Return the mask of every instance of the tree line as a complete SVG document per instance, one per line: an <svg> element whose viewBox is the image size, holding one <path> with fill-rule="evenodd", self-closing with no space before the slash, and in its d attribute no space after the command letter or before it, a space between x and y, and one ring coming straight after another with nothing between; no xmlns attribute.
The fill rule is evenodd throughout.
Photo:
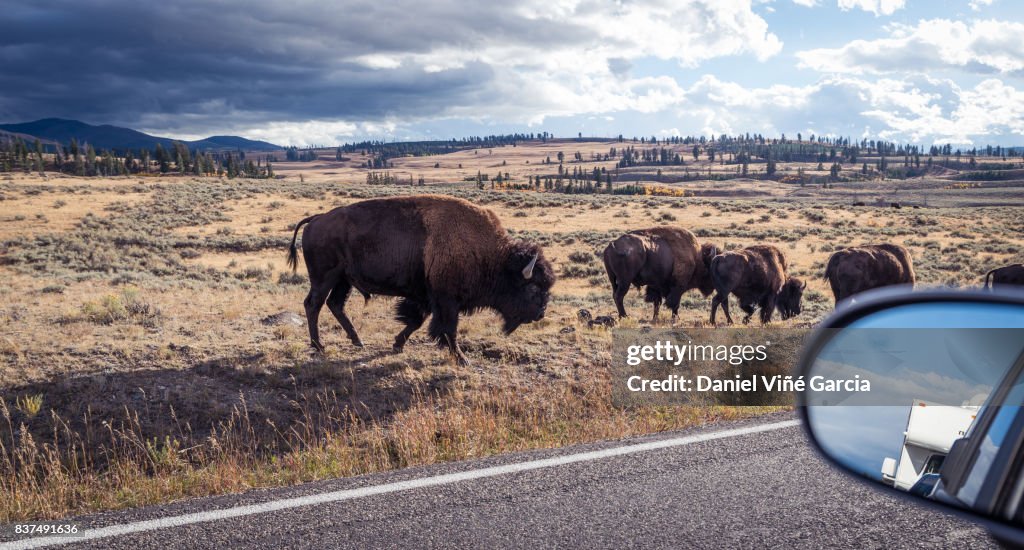
<svg viewBox="0 0 1024 550"><path fill-rule="evenodd" d="M98 151L90 144L80 144L73 138L65 149L61 144L49 144L45 146L38 138L30 145L19 137L7 140L0 140L0 170L7 172L18 171L43 174L46 170L80 176L110 176L157 173L164 174L174 173L201 176L216 176L256 178L273 178L274 174L272 163L277 161L272 155L258 155L254 158L247 158L245 151L192 151L182 142L173 142L172 148L165 148L159 143L152 149L114 151L105 149Z"/></svg>

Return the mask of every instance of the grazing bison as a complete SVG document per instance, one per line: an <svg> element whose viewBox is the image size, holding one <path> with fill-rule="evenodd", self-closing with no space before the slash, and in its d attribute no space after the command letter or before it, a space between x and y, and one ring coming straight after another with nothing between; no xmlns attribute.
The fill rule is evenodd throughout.
<svg viewBox="0 0 1024 550"><path fill-rule="evenodd" d="M913 286L915 280L912 259L908 250L903 246L892 244L879 244L847 248L834 253L829 259L824 276L829 282L834 295L836 304L853 295L870 289L893 285L908 284Z"/></svg>
<svg viewBox="0 0 1024 550"><path fill-rule="evenodd" d="M784 255L777 247L770 245L755 245L739 251L722 253L711 261L710 272L716 292L712 302L710 322L714 326L718 306L721 305L729 324L733 323L728 306L729 293L736 295L741 309L747 314L742 322L747 323L758 306L762 323L769 323L776 307L784 320L800 313L800 301L807 284L794 277L786 278L787 263Z"/></svg>
<svg viewBox="0 0 1024 550"><path fill-rule="evenodd" d="M396 306L396 319L407 325L396 337L393 350L400 352L410 335L422 325L428 315L432 316L428 332L441 348L446 347L461 364L468 363L456 340L459 314L490 307L502 316L506 335L522 324L542 319L556 276L538 245L511 240L494 213L457 198L426 195L367 200L304 219L297 224L287 259L294 271L297 261L296 235L304 224L302 249L312 287L304 302L312 347L322 352L324 348L319 338L317 318L325 302L355 346L363 346L343 307L353 287L366 297L375 294L401 297Z"/></svg>
<svg viewBox="0 0 1024 550"><path fill-rule="evenodd" d="M646 285L645 301L653 303L653 320L657 320L662 300L672 312L673 319L677 316L679 304L683 292L692 289L699 289L706 297L714 290L707 269L718 250L714 245L707 244L699 246L693 233L685 229L668 227L657 227L633 231L620 237L608 245L603 252L603 261L612 287L614 300L620 318L628 316L623 305L623 300L631 284L639 288Z"/></svg>
<svg viewBox="0 0 1024 550"><path fill-rule="evenodd" d="M990 278L991 280L991 288L994 288L997 284L1001 286L1006 285L1024 286L1024 264L1014 264L991 270L985 275L984 289L990 289Z"/></svg>

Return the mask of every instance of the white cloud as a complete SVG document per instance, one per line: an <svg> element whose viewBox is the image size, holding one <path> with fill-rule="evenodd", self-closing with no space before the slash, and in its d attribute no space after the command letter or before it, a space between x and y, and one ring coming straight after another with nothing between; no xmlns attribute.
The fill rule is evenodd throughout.
<svg viewBox="0 0 1024 550"><path fill-rule="evenodd" d="M890 15L896 11L903 8L905 4L905 0L838 0L838 7L845 11L853 9L859 9L873 13L877 16L882 15Z"/></svg>
<svg viewBox="0 0 1024 550"><path fill-rule="evenodd" d="M479 95L491 100L452 106L439 115L532 124L538 124L549 117L630 109L643 113L654 112L676 102L682 91L671 77L629 78L631 61L642 58L668 60L692 69L709 60L725 56L748 55L763 61L781 52L782 42L769 30L766 21L752 11L751 0L656 0L642 5L611 0L527 0L511 8L519 21L508 26L554 30L559 36L531 36L527 33L481 32L467 38L440 39L427 50L356 56L348 60L378 70L417 67L428 73L481 65L493 76Z"/></svg>
<svg viewBox="0 0 1024 550"><path fill-rule="evenodd" d="M395 69L401 66L401 60L393 56L382 54L366 54L368 55L355 56L352 60L371 69Z"/></svg>
<svg viewBox="0 0 1024 550"><path fill-rule="evenodd" d="M741 132L760 132L768 135L793 134L799 131L824 135L859 137L863 136L919 143L945 143L968 144L981 142L1002 141L1024 133L1024 92L997 79L988 79L969 89L962 89L952 81L924 77L870 81L851 77L829 77L811 85L796 87L777 85L760 88L747 88L706 75L685 91L676 113L680 120L677 127L686 128L686 133L715 134Z"/></svg>
<svg viewBox="0 0 1024 550"><path fill-rule="evenodd" d="M827 73L811 85L786 85L787 67L752 89L716 76L717 68L729 62L731 72L778 55L783 43L756 11L780 6L779 0L652 0L641 6L630 0L511 0L506 4L396 2L368 3L345 14L296 10L295 20L283 17L289 9L267 2L267 20L257 19L245 32L223 24L229 60L239 60L228 74L220 61L204 73L165 85L166 69L135 86L133 80L90 71L87 80L116 85L101 97L146 96L123 110L153 133L200 137L213 133L233 133L283 144L330 144L367 138L402 139L432 131L457 133L466 128L551 129L551 119L611 133L659 131L664 135L757 132L769 135L806 133L928 142L1012 141L1024 131L1024 102L1016 80L1024 71L1024 24L992 20L924 20L911 25L890 23L881 39L852 41L840 47L797 52L800 66ZM888 15L903 7L903 0L838 0L839 8ZM934 74L981 73L983 82L962 87ZM161 110L149 114L150 97L165 91ZM197 45L185 59L208 59ZM790 0L800 6L821 6L818 0ZM213 34L198 31L184 47ZM653 72L669 64L690 70ZM394 32L376 32L381 20ZM0 115L6 97L0 92Z"/></svg>
<svg viewBox="0 0 1024 550"><path fill-rule="evenodd" d="M970 0L969 4L970 8L974 11L980 11L984 7L991 6L994 2L994 0Z"/></svg>
<svg viewBox="0 0 1024 550"><path fill-rule="evenodd" d="M352 56L349 60L374 69L392 69L408 61L429 71L462 67L474 61L493 66L543 70L571 70L589 72L607 72L609 61L627 62L631 59L650 57L675 61L685 67L695 67L707 60L723 56L749 54L762 61L780 52L783 44L768 28L767 22L751 10L751 0L655 0L641 4L607 0L527 0L511 8L517 19L507 23L517 33L495 32L480 32L468 37L452 36L450 40L438 37L433 46L425 50ZM517 27L530 27L564 32L561 38L532 36Z"/></svg>
<svg viewBox="0 0 1024 550"><path fill-rule="evenodd" d="M825 48L798 52L799 66L825 72L861 74L867 73L924 72L945 68L953 68L980 73L1015 73L1024 70L1024 24L997 20L981 20L968 23L943 19L921 20L916 26L892 25L890 37L874 40L856 40L836 49Z"/></svg>
<svg viewBox="0 0 1024 550"><path fill-rule="evenodd" d="M386 132L376 132L368 131L356 124L343 121L306 121L302 122L274 121L253 127L240 129L238 133L250 139L263 140L278 144L295 145L330 145L350 141L352 137L359 133L379 136Z"/></svg>
<svg viewBox="0 0 1024 550"><path fill-rule="evenodd" d="M587 109L580 121L608 120L625 121L627 131L631 120L644 119L664 124L656 132L659 136L732 134L743 132L794 136L798 131L806 135L843 136L928 144L936 143L973 144L1017 142L1017 136L1024 135L1024 91L996 78L987 79L970 88L962 88L953 81L922 76L871 80L854 76L831 76L806 86L773 85L750 88L706 74L685 88L667 77L628 80L602 93L596 89L590 101L571 109L560 109L557 105L575 100L575 92L543 83L537 83L544 93L556 96L534 108L529 99L506 106L497 104L491 116L479 117L476 110L468 106L454 109L446 118L479 122L500 121L540 107L560 117L574 117L580 109ZM237 129L245 137L287 144L323 144L367 138L400 138L417 135L416 120L379 122L280 122ZM537 127L544 119L526 121L532 127Z"/></svg>

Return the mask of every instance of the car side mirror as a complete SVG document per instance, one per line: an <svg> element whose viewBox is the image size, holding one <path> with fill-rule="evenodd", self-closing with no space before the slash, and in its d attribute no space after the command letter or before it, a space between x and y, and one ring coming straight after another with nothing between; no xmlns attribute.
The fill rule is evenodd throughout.
<svg viewBox="0 0 1024 550"><path fill-rule="evenodd" d="M950 291L913 292L884 290L859 295L857 303L842 307L819 327L808 341L795 374L810 382L807 390L798 394L798 408L814 446L834 464L877 488L961 514L986 525L997 537L1024 545L1024 302L1024 292L981 293ZM815 385L814 380L856 380L856 384Z"/></svg>

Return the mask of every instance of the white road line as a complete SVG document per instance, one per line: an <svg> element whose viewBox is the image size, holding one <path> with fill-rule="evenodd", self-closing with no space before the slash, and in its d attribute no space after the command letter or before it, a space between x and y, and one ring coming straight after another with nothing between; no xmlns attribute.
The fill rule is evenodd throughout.
<svg viewBox="0 0 1024 550"><path fill-rule="evenodd" d="M85 530L75 537L45 537L0 543L0 550L28 549L79 542L134 533L240 517L320 504L330 503L401 491L449 484L465 481L608 458L708 441L781 429L799 425L799 420L791 420L636 444L485 468L385 484L304 496L230 508L200 512Z"/></svg>

